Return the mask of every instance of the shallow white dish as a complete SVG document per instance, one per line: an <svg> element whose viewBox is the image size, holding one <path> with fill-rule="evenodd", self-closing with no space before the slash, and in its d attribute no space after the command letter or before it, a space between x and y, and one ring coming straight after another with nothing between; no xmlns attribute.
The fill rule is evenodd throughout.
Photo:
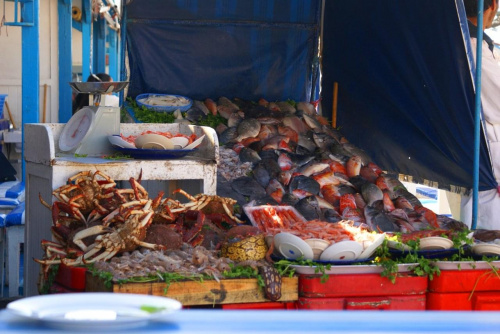
<svg viewBox="0 0 500 334"><path fill-rule="evenodd" d="M420 249L423 250L442 250L449 249L453 247L453 241L447 238L441 237L427 237L425 238L421 238L420 241Z"/></svg>
<svg viewBox="0 0 500 334"><path fill-rule="evenodd" d="M478 270L491 269L494 267L500 270L500 261L494 261L490 262L484 261L435 261L434 264L441 270Z"/></svg>
<svg viewBox="0 0 500 334"><path fill-rule="evenodd" d="M385 269L381 266L373 265L335 265L330 267L330 269L325 269L325 274L331 275L332 274L359 274L376 273L380 273ZM291 265L289 266L295 269L296 273L306 275L313 275L315 274L320 275L324 274L320 271L316 272L316 266L311 266ZM408 272L410 271L419 264L414 263L409 264L398 264L398 272Z"/></svg>
<svg viewBox="0 0 500 334"><path fill-rule="evenodd" d="M371 244L370 244L366 247L364 249L357 259L362 260L367 259L373 255L378 247L381 246L385 238L385 234L380 234L375 237Z"/></svg>
<svg viewBox="0 0 500 334"><path fill-rule="evenodd" d="M138 294L102 293L67 293L37 296L20 299L7 304L7 310L19 316L40 321L47 326L69 330L83 329L89 332L110 329L131 328L145 325L151 320L172 321L171 315L182 308L181 303L171 298ZM142 307L148 308L153 312L146 312Z"/></svg>
<svg viewBox="0 0 500 334"><path fill-rule="evenodd" d="M202 136L198 138L190 144L184 147L183 149L193 149L200 145L203 140L204 139L206 135L202 135Z"/></svg>
<svg viewBox="0 0 500 334"><path fill-rule="evenodd" d="M130 143L125 140L119 135L111 135L107 137L109 138L108 139L111 144L117 146L124 148L128 148L135 149L136 147L134 144Z"/></svg>
<svg viewBox="0 0 500 334"><path fill-rule="evenodd" d="M294 260L299 258L308 259L312 260L314 256L313 250L305 241L298 237L290 233L283 232L275 235L274 238L275 248L279 250L283 257L290 260Z"/></svg>
<svg viewBox="0 0 500 334"><path fill-rule="evenodd" d="M162 149L169 150L174 149L174 143L169 139L164 136L157 134L145 134L138 136L135 140L135 146L140 149Z"/></svg>
<svg viewBox="0 0 500 334"><path fill-rule="evenodd" d="M480 255L494 255L492 256L500 255L500 245L488 243L480 243L472 246L472 250L475 254Z"/></svg>
<svg viewBox="0 0 500 334"><path fill-rule="evenodd" d="M315 260L319 260L321 254L330 244L331 243L327 241L322 239L314 238L310 238L312 239L306 239L305 242L312 248L313 252L313 259Z"/></svg>
<svg viewBox="0 0 500 334"><path fill-rule="evenodd" d="M356 260L361 254L363 250L363 246L359 243L355 241L340 241L342 242L335 243L323 251L320 257L320 261L327 261L350 260Z"/></svg>

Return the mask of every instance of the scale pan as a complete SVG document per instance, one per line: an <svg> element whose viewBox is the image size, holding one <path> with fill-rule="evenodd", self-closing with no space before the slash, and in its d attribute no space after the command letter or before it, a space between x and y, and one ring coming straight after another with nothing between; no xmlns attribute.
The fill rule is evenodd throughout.
<svg viewBox="0 0 500 334"><path fill-rule="evenodd" d="M69 84L75 92L79 93L94 94L103 94L115 92L118 92L122 90L128 85L128 81L119 82L112 81L114 82L69 82Z"/></svg>

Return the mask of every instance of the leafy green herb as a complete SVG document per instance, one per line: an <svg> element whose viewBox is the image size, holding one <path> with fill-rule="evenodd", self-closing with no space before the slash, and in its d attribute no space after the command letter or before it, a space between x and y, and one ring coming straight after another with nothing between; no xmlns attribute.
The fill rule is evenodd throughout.
<svg viewBox="0 0 500 334"><path fill-rule="evenodd" d="M172 123L175 121L175 117L172 112L158 112L152 109L147 108L144 106L138 106L134 99L130 98L130 97L126 99L132 110L136 119L144 123Z"/></svg>
<svg viewBox="0 0 500 334"><path fill-rule="evenodd" d="M110 155L104 156L102 156L103 159L116 160L129 159L133 158L130 155L124 154L120 152L116 152L116 153Z"/></svg>
<svg viewBox="0 0 500 334"><path fill-rule="evenodd" d="M198 124L196 125L203 126L207 126L211 127L215 129L221 123L227 126L227 119L218 114L216 116L210 113L205 117L196 123Z"/></svg>
<svg viewBox="0 0 500 334"><path fill-rule="evenodd" d="M74 156L74 157L79 158L83 158L89 156L86 154L79 154L75 153Z"/></svg>

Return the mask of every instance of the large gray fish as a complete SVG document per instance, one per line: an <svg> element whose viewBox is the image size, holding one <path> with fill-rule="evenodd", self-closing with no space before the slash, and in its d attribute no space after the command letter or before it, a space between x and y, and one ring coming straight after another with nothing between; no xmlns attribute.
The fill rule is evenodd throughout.
<svg viewBox="0 0 500 334"><path fill-rule="evenodd" d="M317 195L320 190L320 186L318 182L311 178L301 175L297 175L299 176L294 176L290 182L289 189L296 197L302 198L311 195Z"/></svg>
<svg viewBox="0 0 500 334"><path fill-rule="evenodd" d="M313 135L313 139L318 148L323 151L328 151L332 145L338 144L334 138L325 133L318 133L314 132Z"/></svg>
<svg viewBox="0 0 500 334"><path fill-rule="evenodd" d="M330 167L328 163L319 162L314 160L302 166L297 172L301 174L308 177L312 175L320 172L325 170L325 169Z"/></svg>
<svg viewBox="0 0 500 334"><path fill-rule="evenodd" d="M234 103L229 99L226 97L220 97L218 100L218 105L222 105L230 107L233 111L237 111L241 108L239 106Z"/></svg>
<svg viewBox="0 0 500 334"><path fill-rule="evenodd" d="M228 121L228 126L231 127L237 127L237 126L244 118L244 116L242 112L234 112L229 116Z"/></svg>
<svg viewBox="0 0 500 334"><path fill-rule="evenodd" d="M278 178L281 172L281 169L277 161L277 159L275 160L273 159L263 158L260 163L262 163L268 172L271 178Z"/></svg>
<svg viewBox="0 0 500 334"><path fill-rule="evenodd" d="M284 125L289 127L291 128L299 134L307 132L309 128L301 119L296 116L288 116L282 119L282 121Z"/></svg>
<svg viewBox="0 0 500 334"><path fill-rule="evenodd" d="M186 119L194 123L198 123L199 122L203 119L206 118L206 114L201 110L199 108L192 106L186 113Z"/></svg>
<svg viewBox="0 0 500 334"><path fill-rule="evenodd" d="M301 147L301 148L305 149L307 153L314 153L317 147L312 137L312 132L308 132L304 133L299 133L298 142L297 148Z"/></svg>
<svg viewBox="0 0 500 334"><path fill-rule="evenodd" d="M317 121L315 117L311 116L306 113L302 114L304 121L307 125L308 126L315 131L317 131L321 129L322 127L322 125Z"/></svg>
<svg viewBox="0 0 500 334"><path fill-rule="evenodd" d="M242 148L239 154L240 161L244 163L244 162L248 162L255 163L261 160L261 159L257 152L250 148L245 147L243 148Z"/></svg>
<svg viewBox="0 0 500 334"><path fill-rule="evenodd" d="M385 232L399 232L399 227L395 224L394 220L391 216L387 214L382 211L376 210L373 206L367 205L364 209L364 215L367 223L373 231L380 232L378 233Z"/></svg>
<svg viewBox="0 0 500 334"><path fill-rule="evenodd" d="M268 186L266 188L266 193L273 198L276 202L281 203L284 195L286 191L285 190L282 185L279 181L275 179L271 179L269 182Z"/></svg>
<svg viewBox="0 0 500 334"><path fill-rule="evenodd" d="M236 141L236 139L238 135L238 131L236 127L231 127L229 128L228 128L221 133L219 137L219 141L222 145L226 144L230 142Z"/></svg>
<svg viewBox="0 0 500 334"><path fill-rule="evenodd" d="M265 189L254 179L246 176L242 176L232 181L231 186L235 191L245 196L249 196L251 200L261 197L265 197L266 193Z"/></svg>
<svg viewBox="0 0 500 334"><path fill-rule="evenodd" d="M236 139L238 142L242 140L247 138L251 138L255 137L259 134L261 125L256 119L251 118L247 118L242 121L238 124L237 129L238 136Z"/></svg>
<svg viewBox="0 0 500 334"><path fill-rule="evenodd" d="M327 209L323 210L322 209L323 220L327 222L334 223L341 221L343 219L339 213L335 210Z"/></svg>
<svg viewBox="0 0 500 334"><path fill-rule="evenodd" d="M400 196L405 198L414 208L419 207L423 206L422 205L420 201L416 196L411 193L405 188L397 188L394 192L395 199L396 198Z"/></svg>
<svg viewBox="0 0 500 334"><path fill-rule="evenodd" d="M206 115L208 115L210 111L209 110L206 106L204 102L202 101L195 100L193 103L193 106L199 109Z"/></svg>
<svg viewBox="0 0 500 334"><path fill-rule="evenodd" d="M257 163L253 169L252 171L252 175L255 180L263 187L267 187L271 178L268 171L264 165L263 163Z"/></svg>
<svg viewBox="0 0 500 334"><path fill-rule="evenodd" d="M318 219L321 215L321 210L315 196L311 196L300 199L295 205L295 207L304 218L309 221L312 220Z"/></svg>
<svg viewBox="0 0 500 334"><path fill-rule="evenodd" d="M367 204L367 206L371 206L375 201L379 200L383 200L383 192L374 184L370 183L366 183L361 186L361 193L364 199Z"/></svg>

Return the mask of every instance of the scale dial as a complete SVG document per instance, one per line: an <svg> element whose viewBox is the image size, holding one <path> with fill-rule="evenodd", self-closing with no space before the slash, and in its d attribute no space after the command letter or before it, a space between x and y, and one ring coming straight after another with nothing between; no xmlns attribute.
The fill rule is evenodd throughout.
<svg viewBox="0 0 500 334"><path fill-rule="evenodd" d="M83 108L74 114L65 126L60 136L59 141L59 148L63 151L70 151L78 147L78 146L89 132L93 125L95 118L95 114L93 110L89 108Z"/></svg>

